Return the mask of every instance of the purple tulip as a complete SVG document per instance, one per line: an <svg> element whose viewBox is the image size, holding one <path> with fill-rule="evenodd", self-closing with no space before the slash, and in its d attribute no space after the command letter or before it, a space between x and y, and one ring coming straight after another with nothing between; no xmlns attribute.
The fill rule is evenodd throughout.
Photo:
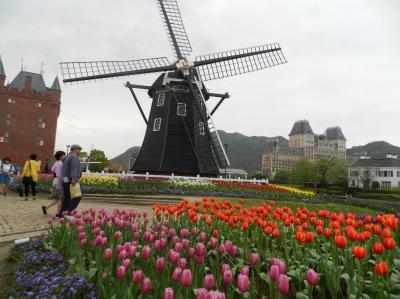
<svg viewBox="0 0 400 299"><path fill-rule="evenodd" d="M247 275L239 274L239 275L237 279L237 287L241 293L244 293L248 291L250 286L250 284L249 277Z"/></svg>
<svg viewBox="0 0 400 299"><path fill-rule="evenodd" d="M147 277L143 279L140 291L141 291L142 294L148 294L150 292L151 288L151 282L150 278Z"/></svg>
<svg viewBox="0 0 400 299"><path fill-rule="evenodd" d="M186 288L187 287L191 286L192 282L192 274L190 269L186 269L182 271L181 280L182 286Z"/></svg>
<svg viewBox="0 0 400 299"><path fill-rule="evenodd" d="M203 284L206 289L209 290L213 288L215 284L215 280L213 275L211 274L206 274L204 278Z"/></svg>
<svg viewBox="0 0 400 299"><path fill-rule="evenodd" d="M174 299L174 291L173 289L168 287L169 288L165 288L164 290L163 299Z"/></svg>
<svg viewBox="0 0 400 299"><path fill-rule="evenodd" d="M286 295L289 291L289 281L288 276L284 274L280 274L277 284L279 292L283 295Z"/></svg>
<svg viewBox="0 0 400 299"><path fill-rule="evenodd" d="M137 271L133 271L132 276L131 278L133 283L135 284L139 284L141 282L142 276L142 271L140 270L135 270Z"/></svg>
<svg viewBox="0 0 400 299"><path fill-rule="evenodd" d="M230 285L232 283L233 277L232 271L230 269L226 269L223 273L223 280L225 285Z"/></svg>
<svg viewBox="0 0 400 299"><path fill-rule="evenodd" d="M157 271L161 271L164 270L165 266L165 261L163 257L160 257L156 260L155 267Z"/></svg>
<svg viewBox="0 0 400 299"><path fill-rule="evenodd" d="M259 257L258 253L251 253L249 259L250 264L254 266L258 263L259 259Z"/></svg>
<svg viewBox="0 0 400 299"><path fill-rule="evenodd" d="M317 272L313 269L309 269L306 274L307 281L310 285L315 286L317 286L319 281L319 277Z"/></svg>

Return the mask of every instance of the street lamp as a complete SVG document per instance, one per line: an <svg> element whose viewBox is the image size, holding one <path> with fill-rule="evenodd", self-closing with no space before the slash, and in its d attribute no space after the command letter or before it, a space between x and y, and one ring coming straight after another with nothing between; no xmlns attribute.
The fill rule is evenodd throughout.
<svg viewBox="0 0 400 299"><path fill-rule="evenodd" d="M227 157L228 149L228 144L226 143L224 144L225 150L226 155ZM225 165L225 180L227 177L227 165Z"/></svg>

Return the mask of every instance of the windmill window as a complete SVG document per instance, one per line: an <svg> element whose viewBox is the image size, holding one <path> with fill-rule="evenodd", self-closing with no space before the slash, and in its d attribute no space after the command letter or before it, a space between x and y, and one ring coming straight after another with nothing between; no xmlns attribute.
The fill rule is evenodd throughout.
<svg viewBox="0 0 400 299"><path fill-rule="evenodd" d="M205 135L205 130L204 123L203 122L199 122L199 129L200 135Z"/></svg>
<svg viewBox="0 0 400 299"><path fill-rule="evenodd" d="M186 116L186 104L184 103L178 103L177 110L177 115L182 116Z"/></svg>
<svg viewBox="0 0 400 299"><path fill-rule="evenodd" d="M157 106L163 106L165 101L165 93L160 93L158 96L157 102Z"/></svg>
<svg viewBox="0 0 400 299"><path fill-rule="evenodd" d="M155 118L153 127L153 131L160 131L161 124L161 120L163 119L159 118Z"/></svg>

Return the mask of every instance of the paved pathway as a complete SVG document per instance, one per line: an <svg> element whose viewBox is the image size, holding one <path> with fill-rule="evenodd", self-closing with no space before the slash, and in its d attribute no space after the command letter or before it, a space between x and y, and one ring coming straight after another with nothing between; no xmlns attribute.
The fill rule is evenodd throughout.
<svg viewBox="0 0 400 299"><path fill-rule="evenodd" d="M0 196L0 243L10 241L21 238L37 236L46 229L47 223L51 216L42 214L41 205L48 205L51 201L42 197L38 197L36 201L31 200L25 201L19 197L11 195L11 196L4 197ZM127 201L115 203L108 203L106 197L103 201L82 200L79 206L80 210L91 208L99 209L100 208L104 208L110 211L117 208L121 208L134 209L141 212L145 211L150 212L151 208L150 206L138 205L133 201L131 203ZM49 214L55 213L55 206L49 210Z"/></svg>

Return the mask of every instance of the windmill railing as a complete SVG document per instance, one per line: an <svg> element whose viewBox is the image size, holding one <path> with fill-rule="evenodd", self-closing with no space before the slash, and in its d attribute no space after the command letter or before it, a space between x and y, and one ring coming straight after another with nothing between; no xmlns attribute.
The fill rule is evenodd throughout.
<svg viewBox="0 0 400 299"><path fill-rule="evenodd" d="M243 175L243 177L233 178L225 178L221 175L218 177L207 177L198 175L196 176L187 176L175 175L173 172L169 175L159 175L147 173L143 174L125 173L126 172L118 173L107 173L103 172L99 173L91 172L84 172L83 174L86 176L102 176L106 177L131 178L137 178L138 181L163 181L185 179L183 180L203 182L207 181L210 182L216 181L246 183L256 184L261 185L269 184L269 179L263 179L259 180L255 179L247 179L247 175Z"/></svg>

